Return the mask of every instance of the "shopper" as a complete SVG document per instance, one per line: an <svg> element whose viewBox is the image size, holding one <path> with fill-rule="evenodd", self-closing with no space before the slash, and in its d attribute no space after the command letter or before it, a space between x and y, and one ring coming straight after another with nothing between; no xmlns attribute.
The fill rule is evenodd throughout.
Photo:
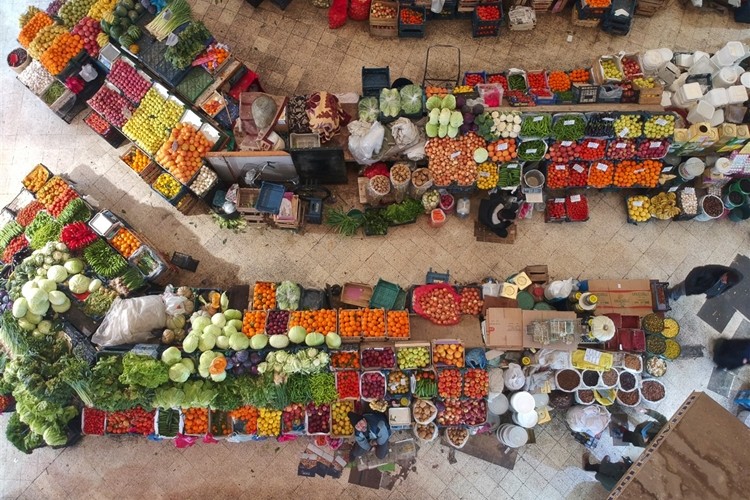
<svg viewBox="0 0 750 500"><path fill-rule="evenodd" d="M355 459L367 453L374 447L376 448L376 455L379 459L383 459L387 455L389 450L388 443L391 432L386 416L381 413L366 413L362 415L353 412L349 412L348 416L355 430L354 436L356 444L353 448L351 458Z"/></svg>
<svg viewBox="0 0 750 500"><path fill-rule="evenodd" d="M646 447L649 442L654 438L667 423L667 419L660 413L650 409L641 409L638 411L645 414L656 420L651 420L638 424L632 432L622 425L617 429L621 432L623 441L639 447Z"/></svg>
<svg viewBox="0 0 750 500"><path fill-rule="evenodd" d="M696 295L705 293L707 298L713 298L727 291L737 284L743 279L743 275L739 272L729 267L717 265L698 266L691 270L684 281L676 285L668 290L669 300L676 300L685 295Z"/></svg>
<svg viewBox="0 0 750 500"><path fill-rule="evenodd" d="M609 456L605 456L601 463L597 464L591 464L589 460L591 455L587 451L583 455L583 470L591 472L595 472L595 479L601 483L604 488L610 491L614 488L622 477L633 463L629 458L625 458L617 462L610 462Z"/></svg>
<svg viewBox="0 0 750 500"><path fill-rule="evenodd" d="M732 370L747 365L750 359L750 339L717 339L714 345L714 354L713 359L715 364L720 368L727 370Z"/></svg>

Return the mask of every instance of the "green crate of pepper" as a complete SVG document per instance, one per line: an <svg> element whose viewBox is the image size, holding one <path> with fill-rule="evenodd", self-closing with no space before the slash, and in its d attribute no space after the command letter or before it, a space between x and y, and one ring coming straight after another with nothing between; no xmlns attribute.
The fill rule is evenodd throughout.
<svg viewBox="0 0 750 500"><path fill-rule="evenodd" d="M526 161L539 161L543 159L547 149L547 146L544 140L538 139L533 139L521 142L518 147L517 154L519 159Z"/></svg>
<svg viewBox="0 0 750 500"><path fill-rule="evenodd" d="M509 90L525 91L528 90L526 79L524 73L516 73L508 75L507 80Z"/></svg>
<svg viewBox="0 0 750 500"><path fill-rule="evenodd" d="M521 124L521 129L519 135L524 138L545 138L551 135L552 129L552 119L550 114L536 114L530 113L523 116Z"/></svg>
<svg viewBox="0 0 750 500"><path fill-rule="evenodd" d="M560 114L555 116L552 125L551 134L554 139L560 141L575 141L581 139L585 134L586 122L585 115L578 113L572 114Z"/></svg>

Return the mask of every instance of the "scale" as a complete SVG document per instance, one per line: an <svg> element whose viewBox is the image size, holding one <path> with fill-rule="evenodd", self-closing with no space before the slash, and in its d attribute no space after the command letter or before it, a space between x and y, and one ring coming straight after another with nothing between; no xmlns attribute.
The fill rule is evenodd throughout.
<svg viewBox="0 0 750 500"><path fill-rule="evenodd" d="M544 202L543 194L543 190L545 179L543 174L537 170L531 170L523 174L522 191L525 196L526 202L535 204Z"/></svg>

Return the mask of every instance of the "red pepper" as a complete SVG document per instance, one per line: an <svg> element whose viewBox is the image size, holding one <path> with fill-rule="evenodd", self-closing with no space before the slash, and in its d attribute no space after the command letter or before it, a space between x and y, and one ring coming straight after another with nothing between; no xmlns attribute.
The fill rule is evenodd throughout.
<svg viewBox="0 0 750 500"><path fill-rule="evenodd" d="M84 423L83 428L83 432L88 435L103 435L105 430L105 418L106 412L93 408L85 407L83 410L83 419Z"/></svg>
<svg viewBox="0 0 750 500"><path fill-rule="evenodd" d="M71 250L73 251L81 249L96 241L98 237L89 227L85 222L76 222L64 226L61 232L60 240Z"/></svg>

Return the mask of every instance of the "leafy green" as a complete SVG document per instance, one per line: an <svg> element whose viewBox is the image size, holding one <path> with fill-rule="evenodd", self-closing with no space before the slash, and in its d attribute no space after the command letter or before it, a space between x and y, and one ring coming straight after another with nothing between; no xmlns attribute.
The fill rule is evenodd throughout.
<svg viewBox="0 0 750 500"><path fill-rule="evenodd" d="M217 394L217 391L212 382L203 380L197 380L193 381L188 381L183 384L184 398L182 406L186 408L206 408L210 406Z"/></svg>
<svg viewBox="0 0 750 500"><path fill-rule="evenodd" d="M14 445L18 450L29 455L32 450L41 447L45 444L42 436L31 431L28 425L22 422L18 413L13 413L8 422L6 428L6 437L10 443Z"/></svg>
<svg viewBox="0 0 750 500"><path fill-rule="evenodd" d="M205 48L205 42L210 39L212 35L202 22L198 21L196 22L191 22L186 29L179 33L179 41L173 46L168 47L164 55L165 59L169 62L177 69L183 69L188 67L193 61Z"/></svg>
<svg viewBox="0 0 750 500"><path fill-rule="evenodd" d="M160 361L152 358L149 356L129 353L124 356L122 361L123 369L122 373L119 378L120 382L126 385L133 385L153 389L158 387L168 381L168 366Z"/></svg>
<svg viewBox="0 0 750 500"><path fill-rule="evenodd" d="M183 406L185 399L185 392L180 388L173 385L163 386L156 390L153 402L154 408L177 408Z"/></svg>
<svg viewBox="0 0 750 500"><path fill-rule="evenodd" d="M124 385L120 382L119 378L123 371L122 357L114 355L101 358L93 368L90 383L90 388L95 408L107 411L117 411L139 406L150 408L153 397L153 391L141 387Z"/></svg>
<svg viewBox="0 0 750 500"><path fill-rule="evenodd" d="M383 214L384 218L391 224L397 225L412 222L424 211L424 209L420 201L408 198L401 202L389 205L384 211Z"/></svg>
<svg viewBox="0 0 750 500"><path fill-rule="evenodd" d="M217 393L211 404L211 409L227 411L230 411L243 406L241 385L245 380L238 377L228 377L225 381L216 386Z"/></svg>
<svg viewBox="0 0 750 500"><path fill-rule="evenodd" d="M332 227L345 236L354 236L364 221L362 214L358 211L353 211L345 212L340 208L331 208L326 213L326 224Z"/></svg>

